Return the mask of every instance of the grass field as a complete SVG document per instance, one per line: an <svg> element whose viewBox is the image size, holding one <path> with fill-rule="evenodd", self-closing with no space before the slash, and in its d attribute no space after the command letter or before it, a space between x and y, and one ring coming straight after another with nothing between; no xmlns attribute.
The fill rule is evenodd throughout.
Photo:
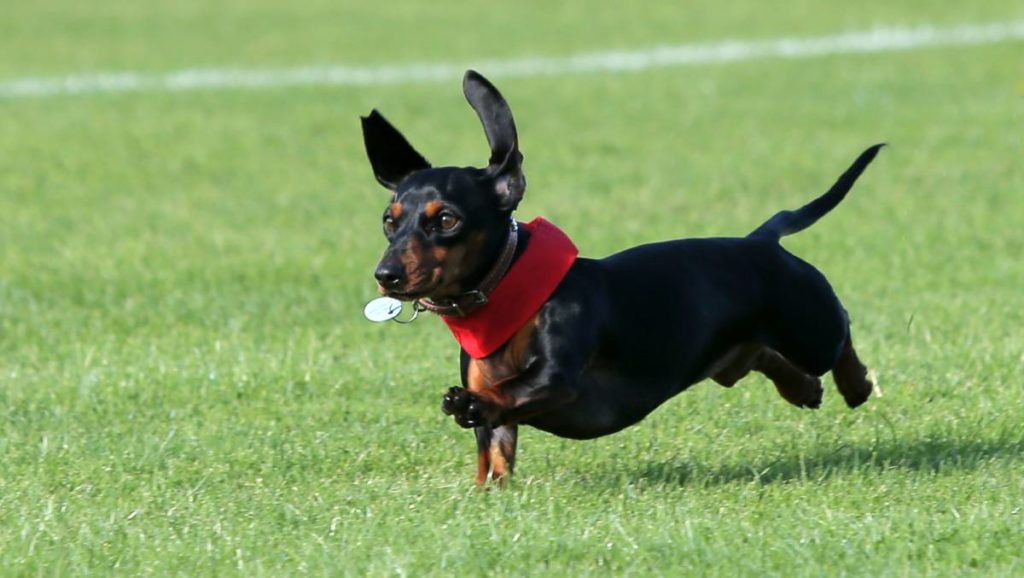
<svg viewBox="0 0 1024 578"><path fill-rule="evenodd" d="M801 204L824 189L867 144L891 142L838 211L785 245L826 272L851 313L859 351L876 372L885 395L849 412L829 382L821 411L791 408L762 378L750 378L731 390L700 383L631 429L598 441L572 442L524 429L516 479L506 491L474 490L472 438L439 412L440 395L457 381L457 347L436 318L405 327L365 323L360 308L376 293L370 272L384 246L378 219L387 199L366 165L357 116L379 106L435 164L483 164L486 142L456 83L0 98L0 575L118 575L877 576L1024 576L1024 145L1024 41L986 45L667 68L637 73L496 79L517 115L530 186L519 216L545 215L571 234L585 255L602 256L633 244L673 237L745 234L773 212ZM283 67L330 63L366 65L548 55L706 41L825 35L880 26L950 25L1024 19L1024 6L1007 0L934 8L931 1L820 4L806 0L643 4L521 1L509 8L458 3L239 2L82 3L48 0L6 6L0 25L0 83L23 77L126 70L156 73L196 67Z"/></svg>

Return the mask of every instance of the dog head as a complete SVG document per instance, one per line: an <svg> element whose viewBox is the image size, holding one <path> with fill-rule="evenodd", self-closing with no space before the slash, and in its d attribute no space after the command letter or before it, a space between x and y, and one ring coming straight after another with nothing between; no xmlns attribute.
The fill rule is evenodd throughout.
<svg viewBox="0 0 1024 578"><path fill-rule="evenodd" d="M491 83L475 71L467 71L462 86L466 98L481 120L491 151L489 162L485 168L434 167L410 145L403 135L375 110L361 120L367 156L377 179L393 195L383 214L383 229L389 245L376 268L375 275L382 294L405 300L424 298L450 298L472 290L487 273L499 254L508 234L511 215L522 198L526 187L515 124L508 103Z"/></svg>

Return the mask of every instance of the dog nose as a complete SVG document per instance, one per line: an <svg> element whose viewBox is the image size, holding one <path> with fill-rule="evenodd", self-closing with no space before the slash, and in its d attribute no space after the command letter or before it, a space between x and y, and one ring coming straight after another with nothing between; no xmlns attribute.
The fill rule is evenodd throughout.
<svg viewBox="0 0 1024 578"><path fill-rule="evenodd" d="M388 289L394 289L400 286L405 280L404 269L399 263L393 262L381 262L377 267L374 275L381 287Z"/></svg>

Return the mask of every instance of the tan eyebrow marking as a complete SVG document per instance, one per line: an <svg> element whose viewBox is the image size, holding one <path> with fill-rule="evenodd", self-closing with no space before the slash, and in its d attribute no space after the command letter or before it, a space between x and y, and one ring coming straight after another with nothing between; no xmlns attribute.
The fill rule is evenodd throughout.
<svg viewBox="0 0 1024 578"><path fill-rule="evenodd" d="M437 216L441 211L445 205L441 201L435 200L427 203L425 209L425 215L429 218L433 218Z"/></svg>
<svg viewBox="0 0 1024 578"><path fill-rule="evenodd" d="M401 216L402 210L402 204L398 202L393 202L390 207L391 217L396 220Z"/></svg>

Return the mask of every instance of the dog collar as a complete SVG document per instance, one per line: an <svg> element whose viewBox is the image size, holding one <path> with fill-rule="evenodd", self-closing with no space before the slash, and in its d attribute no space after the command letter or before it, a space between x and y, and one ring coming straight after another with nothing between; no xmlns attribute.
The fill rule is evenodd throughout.
<svg viewBox="0 0 1024 578"><path fill-rule="evenodd" d="M448 317L464 317L488 303L490 294L498 285L509 270L518 244L518 224L515 218L510 218L509 233L503 250L497 261L476 289L450 299L436 299L422 298L417 300L414 307Z"/></svg>
<svg viewBox="0 0 1024 578"><path fill-rule="evenodd" d="M487 357L503 345L536 314L557 288L577 258L578 250L566 234L547 220L539 217L528 223L519 224L531 234L526 248L511 265L496 264L492 272L503 269L492 290L485 292L481 303L475 303L470 311L457 315L440 314L462 348L473 358ZM505 247L512 246L512 254L516 246L511 242Z"/></svg>

